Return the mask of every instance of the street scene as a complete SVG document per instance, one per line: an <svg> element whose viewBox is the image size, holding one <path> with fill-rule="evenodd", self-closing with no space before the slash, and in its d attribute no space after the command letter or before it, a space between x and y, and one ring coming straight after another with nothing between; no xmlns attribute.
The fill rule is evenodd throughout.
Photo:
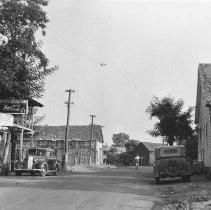
<svg viewBox="0 0 211 210"><path fill-rule="evenodd" d="M30 176L24 175L20 177L12 175L5 177L1 177L0 184L1 203L0 207L5 210L16 209L74 209L112 209L116 210L121 209L129 210L134 209L152 209L156 210L161 209L209 209L210 205L208 201L210 198L209 190L211 190L211 184L206 182L203 178L197 176L193 177L193 182L185 185L181 179L164 179L159 186L155 184L152 174L152 167L139 167L137 170L134 165L133 167L85 169L80 168L77 173L67 174L61 173L57 176L48 175L44 178L39 176ZM196 201L187 207L188 198ZM179 205L174 204L179 203Z"/></svg>
<svg viewBox="0 0 211 210"><path fill-rule="evenodd" d="M210 37L211 31L211 2L195 0L177 0L173 1L149 0L64 0L60 1L44 0L0 0L0 210L58 210L77 210L81 209L96 210L132 210L136 209L151 210L211 210L211 60L210 55L211 41Z"/></svg>

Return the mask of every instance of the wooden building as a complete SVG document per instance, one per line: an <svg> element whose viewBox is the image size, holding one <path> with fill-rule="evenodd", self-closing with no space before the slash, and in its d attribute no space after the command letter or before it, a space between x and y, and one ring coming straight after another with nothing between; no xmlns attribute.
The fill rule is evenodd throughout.
<svg viewBox="0 0 211 210"><path fill-rule="evenodd" d="M26 134L31 138L34 132L33 130L34 122L34 115L36 107L41 107L44 106L35 100L29 99L27 100L0 100L0 166L8 163L12 163L17 159L15 158L21 159L23 155L23 138Z"/></svg>
<svg viewBox="0 0 211 210"><path fill-rule="evenodd" d="M195 122L198 126L198 131L199 129L198 136L198 162L203 163L205 167L207 167L211 168L211 64L199 64L198 69L198 73L197 94L196 102L195 117Z"/></svg>
<svg viewBox="0 0 211 210"><path fill-rule="evenodd" d="M68 133L68 160L71 165L80 164L89 164L90 148L91 126L88 125L84 126L69 126ZM33 137L32 146L39 147L49 147L55 150L58 158L61 159L64 154L65 138L65 132L66 126L38 126L34 128L35 132ZM103 155L102 146L104 142L103 137L102 130L102 126L98 125L93 125L93 134L91 150L92 164L103 164ZM30 145L30 139L25 138L24 143L24 147L25 151Z"/></svg>
<svg viewBox="0 0 211 210"><path fill-rule="evenodd" d="M164 146L164 144L148 142L142 142L138 144L138 154L140 157L139 164L144 166L148 166L152 165L155 159L154 152L155 152L155 148L162 146Z"/></svg>

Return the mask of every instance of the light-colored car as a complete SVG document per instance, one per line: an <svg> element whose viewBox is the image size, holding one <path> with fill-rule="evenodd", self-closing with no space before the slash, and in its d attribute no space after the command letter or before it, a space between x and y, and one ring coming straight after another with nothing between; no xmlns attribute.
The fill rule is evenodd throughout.
<svg viewBox="0 0 211 210"><path fill-rule="evenodd" d="M45 148L30 148L26 153L26 157L23 159L15 163L15 171L16 175L20 176L23 173L31 173L31 175L38 173L41 175L39 176L44 176L48 173L52 173L55 175L56 175L59 169L59 164L55 155L55 151L53 149Z"/></svg>
<svg viewBox="0 0 211 210"><path fill-rule="evenodd" d="M158 183L159 185L160 178L164 178L169 177L173 178L178 177L182 177L184 181L190 181L191 179L192 168L191 163L185 156L185 148L182 144L177 146L168 146L160 147L155 149L155 161L153 167L154 177L157 185Z"/></svg>

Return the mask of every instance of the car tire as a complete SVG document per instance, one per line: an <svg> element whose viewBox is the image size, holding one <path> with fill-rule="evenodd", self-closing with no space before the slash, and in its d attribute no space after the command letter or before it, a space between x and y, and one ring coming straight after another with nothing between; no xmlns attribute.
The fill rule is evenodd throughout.
<svg viewBox="0 0 211 210"><path fill-rule="evenodd" d="M55 174L55 177L58 173L58 165L56 165L55 170L53 173L54 176Z"/></svg>
<svg viewBox="0 0 211 210"><path fill-rule="evenodd" d="M21 171L17 171L15 172L16 176L21 176L22 174L22 172Z"/></svg>
<svg viewBox="0 0 211 210"><path fill-rule="evenodd" d="M40 172L40 176L45 177L47 172L47 168L46 165L43 165L41 169L42 169Z"/></svg>
<svg viewBox="0 0 211 210"><path fill-rule="evenodd" d="M155 177L155 181L157 185L158 184L160 183L160 177Z"/></svg>
<svg viewBox="0 0 211 210"><path fill-rule="evenodd" d="M176 160L169 160L167 163L166 170L166 174L167 172L168 176L173 177L179 176L178 175L180 171L179 165L178 164ZM171 169L172 167L176 169L172 170Z"/></svg>

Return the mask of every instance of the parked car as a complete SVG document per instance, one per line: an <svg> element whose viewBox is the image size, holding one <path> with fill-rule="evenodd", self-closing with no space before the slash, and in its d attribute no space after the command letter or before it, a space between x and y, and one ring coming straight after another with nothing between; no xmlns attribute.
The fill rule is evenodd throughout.
<svg viewBox="0 0 211 210"><path fill-rule="evenodd" d="M15 171L16 175L20 176L23 173L31 173L31 175L38 173L41 175L39 176L44 176L48 173L52 173L55 175L56 175L59 169L59 164L57 159L55 155L55 151L53 149L45 148L31 148L27 150L25 158L15 163Z"/></svg>
<svg viewBox="0 0 211 210"><path fill-rule="evenodd" d="M168 146L160 147L155 149L155 161L153 167L154 177L157 185L158 183L159 185L160 178L164 178L169 177L173 178L178 177L182 177L184 181L190 181L191 179L192 169L191 162L185 156L185 147L181 145L177 145L179 146Z"/></svg>

